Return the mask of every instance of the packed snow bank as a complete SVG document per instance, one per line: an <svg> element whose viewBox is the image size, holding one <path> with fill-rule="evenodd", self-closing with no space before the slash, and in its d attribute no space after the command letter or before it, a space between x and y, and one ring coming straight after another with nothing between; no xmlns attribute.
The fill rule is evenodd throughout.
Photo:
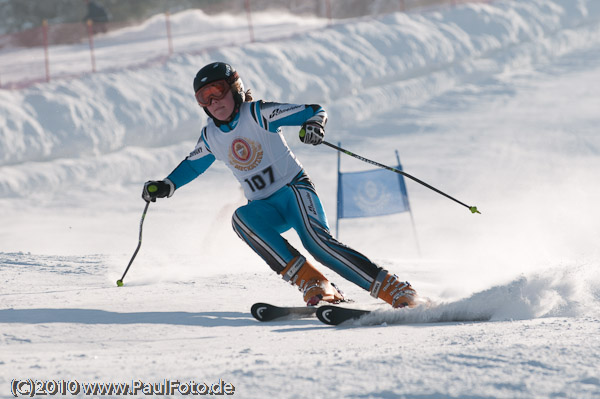
<svg viewBox="0 0 600 399"><path fill-rule="evenodd" d="M379 114L432 98L458 85L481 79L515 65L532 65L545 59L598 44L598 23L600 6L591 0L549 2L539 0L518 4L499 1L489 5L464 5L426 14L394 14L371 20L356 20L280 42L256 44L210 51L201 55L178 55L161 67L96 74L74 81L58 81L19 91L0 91L0 98L3 104L0 117L0 165L17 165L26 162L42 162L63 158L87 158L121 150L130 145L153 147L195 139L199 131L192 127L201 125L205 117L193 100L191 83L197 68L216 59L226 60L236 66L249 87L262 98L293 102L312 101L324 104L331 115L330 129L343 130L350 128L356 120L366 120ZM16 177L0 179L0 195L5 196L23 191L25 183ZM178 31L194 24L189 21L203 16L192 12L173 20ZM120 45L136 45L129 30L122 33ZM116 42L120 35L114 34L112 40ZM350 111L355 121L347 119Z"/></svg>

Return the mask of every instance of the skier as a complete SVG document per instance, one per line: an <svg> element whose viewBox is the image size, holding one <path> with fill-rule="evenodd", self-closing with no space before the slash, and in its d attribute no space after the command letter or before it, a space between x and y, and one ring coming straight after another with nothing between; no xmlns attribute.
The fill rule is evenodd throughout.
<svg viewBox="0 0 600 399"><path fill-rule="evenodd" d="M300 126L299 137L303 143L317 145L322 143L328 114L318 105L306 105L253 101L250 90L246 91L239 75L230 65L222 62L214 62L200 69L193 82L196 100L209 117L194 150L163 180L145 182L142 197L145 201L154 201L158 198L171 197L175 191L193 180L209 168L216 159L226 163L243 187L248 203L235 211L232 218L233 230L286 281L299 288L307 305L312 307L321 301L336 303L344 300L343 293L280 235L291 228L296 230L305 248L317 260L337 273L395 307L415 306L416 293L408 282L404 282L372 262L368 258L334 239L331 234L323 207L312 183L302 166L288 146L281 132L281 126Z"/></svg>

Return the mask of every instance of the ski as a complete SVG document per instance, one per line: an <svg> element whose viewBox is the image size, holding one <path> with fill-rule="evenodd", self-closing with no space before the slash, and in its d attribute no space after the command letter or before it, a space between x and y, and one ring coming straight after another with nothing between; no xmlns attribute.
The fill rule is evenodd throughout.
<svg viewBox="0 0 600 399"><path fill-rule="evenodd" d="M289 307L277 306L266 303L254 303L251 308L251 313L253 317L262 322L272 321L282 319L295 319L307 317L314 315L317 310L317 307L300 306L294 307Z"/></svg>
<svg viewBox="0 0 600 399"><path fill-rule="evenodd" d="M317 308L316 313L318 319L322 322L329 325L338 325L346 321L358 319L359 318L370 313L370 310L365 310L349 308L331 305L324 305Z"/></svg>

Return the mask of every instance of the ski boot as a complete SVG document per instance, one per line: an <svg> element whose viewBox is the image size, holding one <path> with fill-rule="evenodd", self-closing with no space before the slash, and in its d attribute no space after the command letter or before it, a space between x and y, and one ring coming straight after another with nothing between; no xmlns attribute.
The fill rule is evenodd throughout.
<svg viewBox="0 0 600 399"><path fill-rule="evenodd" d="M381 269L376 279L373 283L370 290L372 296L383 300L391 305L395 308L409 307L411 308L417 306L416 299L417 295L416 292L408 282L400 281L396 275L392 275L388 271Z"/></svg>
<svg viewBox="0 0 600 399"><path fill-rule="evenodd" d="M344 297L340 290L338 290L336 286L330 282L302 256L298 256L289 263L280 274L281 274L284 280L289 282L293 285L297 285L299 289L303 294L304 300L308 306L315 306L321 301L332 303L338 303L344 301Z"/></svg>

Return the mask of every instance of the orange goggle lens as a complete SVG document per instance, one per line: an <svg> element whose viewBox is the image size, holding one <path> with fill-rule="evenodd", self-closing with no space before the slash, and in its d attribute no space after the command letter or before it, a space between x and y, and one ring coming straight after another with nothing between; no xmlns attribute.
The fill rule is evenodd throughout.
<svg viewBox="0 0 600 399"><path fill-rule="evenodd" d="M195 94L197 101L200 106L205 107L209 106L213 99L220 100L230 91L230 87L225 80L220 80L211 83L199 89Z"/></svg>

